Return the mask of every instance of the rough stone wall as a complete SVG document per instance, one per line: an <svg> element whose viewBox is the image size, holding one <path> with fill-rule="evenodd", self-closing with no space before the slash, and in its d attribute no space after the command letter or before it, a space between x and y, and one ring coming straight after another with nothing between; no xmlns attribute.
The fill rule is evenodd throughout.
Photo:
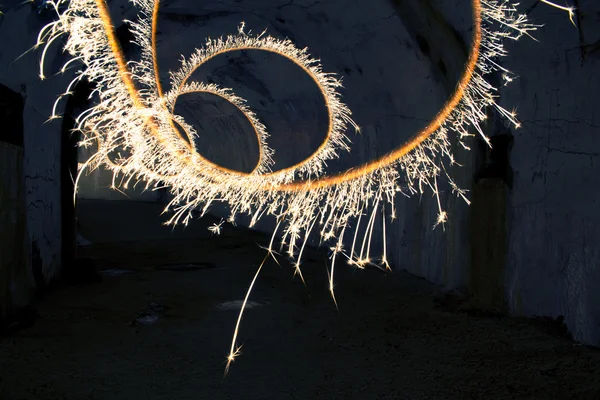
<svg viewBox="0 0 600 400"><path fill-rule="evenodd" d="M444 228L433 229L437 215L437 201L429 191L422 196L409 199L399 196L399 220L387 230L393 234L388 236L390 243L400 243L400 246L392 246L391 259L396 266L434 282L453 288L464 288L468 281L468 266L470 262L470 246L468 233L469 223L469 208L465 202L451 194L451 188L442 181L439 186L442 194L442 206L449 216L449 220ZM425 0L390 0L401 22L410 34L410 40L418 51L420 58L427 62L431 77L443 89L444 99L451 96L462 73L468 56L470 35L464 23L470 19L463 16L470 11L458 2L454 2L453 15L447 16L437 1ZM450 166L449 170L458 185L465 190L472 190L473 177L477 168L479 156L475 140L467 141L474 151L467 152L458 145L455 138L451 138L459 166ZM462 11L462 24L453 21L452 16L461 15Z"/></svg>
<svg viewBox="0 0 600 400"><path fill-rule="evenodd" d="M600 80L600 3L592 0L580 0L573 3L578 9L576 27L570 24L565 13L534 1L522 3L521 8L536 23L545 25L534 34L539 43L526 38L508 45L510 56L502 61L503 65L520 76L517 80L500 91L500 101L504 107L516 110L523 127L515 130L493 114L485 131L492 137L493 149L482 149L475 154L474 167L470 169L472 184L469 231L446 232L448 241L469 235L470 259L453 272L464 278L459 285L446 279L438 279L446 264L436 255L432 269L416 273L444 284L449 289L465 284L480 306L524 316L548 316L562 319L575 339L587 344L600 346L600 219L596 211L598 207L598 156L600 152L600 124L598 120ZM456 12L454 0L436 0L434 5L463 35L468 32L468 22ZM422 269L426 265L421 258L417 263ZM432 240L424 247L431 249Z"/></svg>
<svg viewBox="0 0 600 400"><path fill-rule="evenodd" d="M515 314L530 316L535 315L564 316L565 323L576 339L589 344L600 345L600 217L598 213L600 162L600 3L594 0L581 0L574 3L579 9L577 27L573 27L562 13L540 6L533 9L529 16L546 25L535 36L540 42L525 41L509 47L512 55L505 63L520 75L519 80L504 90L503 97L507 103L516 106L523 128L514 132L515 140L510 160L514 173L514 186L510 194L509 245L505 276L505 296L510 311Z"/></svg>

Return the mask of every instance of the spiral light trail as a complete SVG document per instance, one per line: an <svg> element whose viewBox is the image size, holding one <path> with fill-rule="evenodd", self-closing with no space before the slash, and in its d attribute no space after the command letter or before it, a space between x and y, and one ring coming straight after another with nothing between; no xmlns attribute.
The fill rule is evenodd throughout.
<svg viewBox="0 0 600 400"><path fill-rule="evenodd" d="M450 133L467 149L464 139L475 132L490 144L480 124L486 119L486 108L493 107L518 128L517 116L496 103L497 89L483 78L491 72L501 71L506 81L512 80L511 74L495 61L505 54L504 39L516 40L539 28L517 12L516 5L506 0L471 0L473 31L470 52L464 71L453 94L429 124L404 144L381 157L338 174L326 174L326 163L351 147L346 133L349 127L359 130L338 91L343 85L333 74L323 72L320 63L311 57L306 49L299 49L290 40L246 32L242 22L236 34L208 40L183 62L179 70L171 73L170 89L165 92L159 80L159 56L156 45L160 0L131 0L141 10L137 21L131 22L132 32L142 54L140 61L127 61L119 44L106 0L59 0L47 2L55 7L58 19L41 29L36 47L44 44L39 75L44 79L44 60L48 47L63 34L69 35L65 48L83 67L54 106L52 118L56 118L58 103L83 78L95 83L96 103L77 118L77 129L85 135L80 146L97 145L97 150L80 171L77 182L84 170L104 166L113 172L113 185L127 186L132 180L145 182L147 188L165 185L171 188L173 199L166 207L175 212L168 223L188 223L192 210L200 209L203 216L214 202L226 203L231 210L229 221L233 223L238 214L250 215L250 226L266 216L275 217L277 224L267 250L275 259L274 238L281 237L280 247L295 261L295 272L302 276L300 265L302 255L311 231L319 235L322 243L330 244L329 289L334 300L334 267L339 255L358 268L373 265L389 269L385 239L386 219L396 219L395 203L398 194L412 195L430 188L437 198L438 214L436 225L446 222L447 216L441 206L438 177L443 176L449 181L454 193L468 202L465 191L457 186L447 172L445 165L455 163L450 147ZM320 92L328 115L328 126L324 140L310 156L293 166L272 171L274 152L268 147L268 131L245 101L229 89L189 80L194 71L209 60L240 49L273 53L291 61L310 77ZM194 143L195 130L174 112L179 96L190 93L208 93L230 102L242 113L253 128L259 147L259 159L253 171L245 173L229 169L209 161L198 153ZM381 258L374 260L371 243L379 212L384 238ZM226 370L239 352L236 342L243 306L235 328ZM573 14L573 9L542 0L546 3ZM246 302L265 258L255 276L245 298ZM220 223L208 229L217 234L222 230Z"/></svg>

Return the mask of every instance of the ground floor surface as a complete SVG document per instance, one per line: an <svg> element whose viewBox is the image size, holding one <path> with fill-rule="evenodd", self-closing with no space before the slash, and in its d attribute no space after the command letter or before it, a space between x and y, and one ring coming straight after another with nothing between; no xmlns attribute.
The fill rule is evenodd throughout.
<svg viewBox="0 0 600 400"><path fill-rule="evenodd" d="M257 233L226 227L221 236L211 236L205 221L194 221L186 231L160 227L159 207L151 204L104 203L84 202L80 207L81 230L93 244L80 248L80 255L94 259L102 278L99 282L57 288L36 305L37 316L32 325L0 339L0 400L165 399L249 400L268 399L600 399L600 351L573 343L556 324L541 320L514 319L479 312L458 296L443 296L441 288L399 271L387 275L377 270L356 270L341 264L336 278L337 310L328 291L324 251L308 249L303 266L306 288L285 261L266 264L259 278L242 322L238 343L244 346L226 378L222 375L241 301L265 252L258 246L269 239Z"/></svg>

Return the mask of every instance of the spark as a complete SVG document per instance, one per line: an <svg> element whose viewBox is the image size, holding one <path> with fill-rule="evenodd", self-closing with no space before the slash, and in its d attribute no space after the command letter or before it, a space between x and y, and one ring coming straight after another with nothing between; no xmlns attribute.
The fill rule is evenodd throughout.
<svg viewBox="0 0 600 400"><path fill-rule="evenodd" d="M233 335L229 354L227 357L227 362L224 374L227 375L231 364L240 353L241 346L237 346L236 343L243 314L248 300L253 287L259 275L261 270L269 256L269 254L267 254L260 264L250 284L243 302L239 312Z"/></svg>
<svg viewBox="0 0 600 400"><path fill-rule="evenodd" d="M574 26L576 25L574 21L575 13L575 8L571 6L562 6L547 0L540 0L541 2L561 10L568 12L569 18L571 22Z"/></svg>
<svg viewBox="0 0 600 400"><path fill-rule="evenodd" d="M207 229L212 233L216 235L220 235L223 223L224 223L224 220L222 218L219 223L215 223L208 227Z"/></svg>
<svg viewBox="0 0 600 400"><path fill-rule="evenodd" d="M343 249L343 239L346 227L344 227L341 232L336 246L332 248L331 267L329 273L329 288L330 294L335 305L337 310L339 310L338 304L335 296L334 289L334 280L335 260L338 253L342 253Z"/></svg>
<svg viewBox="0 0 600 400"><path fill-rule="evenodd" d="M386 239L385 241L386 235L386 220L385 207L382 211L382 225L383 233L382 237L384 238L383 241L382 239L383 245L382 265L385 267L386 271L391 271L391 268L388 262L387 257L387 248Z"/></svg>
<svg viewBox="0 0 600 400"><path fill-rule="evenodd" d="M140 11L137 21L131 22L134 43L141 49L141 59L134 61L126 60L117 38L106 0L56 0L52 5L60 16L40 31L35 48L43 46L39 67L40 77L44 79L44 62L49 46L64 34L69 35L64 48L74 58L62 68L63 73L72 61L82 68L65 93L70 93L73 83L84 78L95 84L95 104L76 118L76 129L83 134L82 146L97 145L96 151L78 172L76 183L86 168L93 170L103 165L113 173L112 187L116 190L144 181L146 189L159 186L170 187L173 197L165 209L174 212L166 224L188 224L195 209L203 216L216 201L230 207L229 222L234 223L238 214L250 216L250 227L265 217L276 218L277 224L263 260L251 284L237 322L225 372L242 349L236 343L242 313L251 290L268 255L277 262L273 246L276 233L280 231L281 245L294 261L295 272L304 280L300 268L303 252L314 225L319 221L320 243L334 242L329 278L329 290L337 308L333 287L336 255L345 256L351 265L361 269L372 262L371 247L377 212L382 214L383 250L380 267L390 268L386 244L386 209L392 222L397 219L396 204L398 196L422 195L428 187L436 198L438 215L434 226L444 225L448 217L442 206L442 192L438 186L438 177L445 174L454 193L468 203L466 192L456 185L446 171L445 164L456 164L452 152L451 135L467 151L466 139L477 133L490 145L482 126L486 118L486 109L494 108L515 127L520 126L515 112L506 110L496 103L496 89L484 77L495 71L501 72L507 85L513 76L496 61L507 54L503 41L529 36L541 26L532 24L509 0L471 0L473 25L472 44L464 70L453 94L428 125L401 146L376 159L337 174L327 174L327 162L350 150L349 130L361 131L341 97L342 82L335 75L324 72L319 61L311 57L307 49L299 49L288 39L280 39L263 32L255 36L242 21L234 34L206 40L204 44L182 60L180 69L170 73L170 88L165 92L159 78L159 54L156 48L160 0L131 0ZM275 152L268 146L269 132L245 101L230 89L191 80L193 73L211 59L238 50L267 52L290 60L310 77L320 94L328 116L327 130L318 148L301 162L273 172ZM229 102L238 109L252 126L259 147L259 161L250 173L231 170L202 157L195 147L196 132L175 110L179 96L191 93L208 93ZM540 0L546 4L568 12L573 23L574 8ZM353 230L350 252L345 254L346 229ZM222 221L207 228L217 235L221 230ZM56 118L57 103L53 106L52 118ZM367 225L360 230L363 214Z"/></svg>

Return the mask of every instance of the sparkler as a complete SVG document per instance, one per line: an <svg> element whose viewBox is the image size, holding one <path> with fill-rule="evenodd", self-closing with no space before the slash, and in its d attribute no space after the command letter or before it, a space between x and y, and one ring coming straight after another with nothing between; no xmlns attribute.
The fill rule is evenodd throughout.
<svg viewBox="0 0 600 400"><path fill-rule="evenodd" d="M120 175L120 186L127 187L132 180L145 182L147 188L161 184L171 188L173 198L166 208L175 211L168 224L189 223L192 210L200 210L202 217L214 202L227 203L231 211L229 222L234 222L238 214L251 216L250 226L266 216L276 217L277 224L267 251L276 261L273 240L281 227L281 246L294 261L295 272L302 276L300 266L302 253L314 227L322 242L332 242L329 287L334 303L334 268L337 255L344 256L350 264L360 268L376 264L371 255L371 244L378 213L382 213L383 245L380 267L389 269L385 240L386 208L392 220L396 218L395 203L398 194L411 195L431 188L437 199L438 213L436 225L445 223L447 216L441 205L438 176L447 178L455 194L468 202L465 190L459 188L446 171L445 164L454 164L448 135L455 134L459 143L468 149L464 141L474 131L490 144L481 126L488 106L495 109L517 127L516 115L496 104L497 90L483 78L491 72L501 71L508 83L513 77L494 60L507 54L502 42L507 39L517 40L539 28L517 12L516 5L507 0L472 0L473 35L467 64L454 93L429 124L403 145L381 157L339 174L326 175L326 162L349 148L348 128L359 129L337 91L343 85L334 75L323 72L319 62L311 57L306 49L299 49L289 40L278 39L263 33L254 35L241 24L236 34L207 41L183 62L180 70L171 73L171 88L165 93L159 80L159 59L156 46L159 0L131 0L140 10L138 21L131 22L132 32L142 53L141 61L127 61L119 45L105 0L49 0L59 18L41 29L36 46L44 45L40 66L40 77L44 77L44 58L48 48L61 34L68 34L65 50L84 66L55 104L52 118L56 117L57 104L79 80L85 78L95 83L96 104L78 117L76 128L84 134L81 146L97 145L97 152L83 165L92 170L103 165L114 173L113 186ZM293 62L309 76L319 90L328 113L328 126L325 138L316 151L304 160L288 168L272 172L274 151L268 146L266 129L244 101L229 89L190 80L192 73L209 60L220 55L239 50L250 50L274 53ZM179 96L190 93L208 93L232 103L252 125L259 147L259 159L253 171L247 173L231 170L207 160L198 153L194 143L195 131L174 110ZM235 328L226 371L240 351L236 343L243 306ZM572 21L574 9L541 0L545 3L569 12ZM245 303L264 263L266 256L253 279L245 299ZM222 222L208 228L213 233L220 234ZM350 243L352 247L348 253L343 246ZM361 232L361 221L367 224Z"/></svg>

